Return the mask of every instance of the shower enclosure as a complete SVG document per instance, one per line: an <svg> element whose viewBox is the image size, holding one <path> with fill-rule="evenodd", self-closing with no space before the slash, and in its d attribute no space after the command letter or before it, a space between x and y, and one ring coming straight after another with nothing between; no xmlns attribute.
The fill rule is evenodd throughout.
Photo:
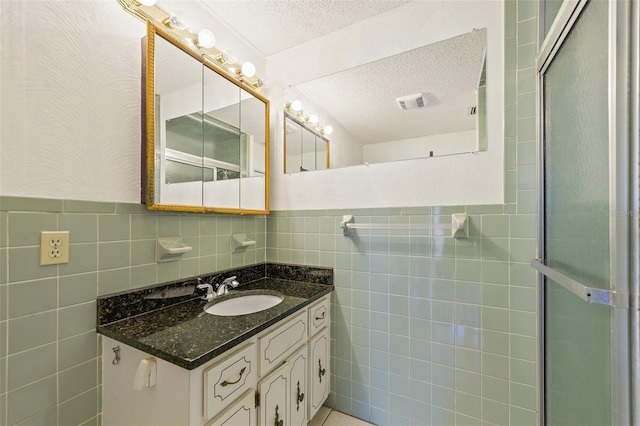
<svg viewBox="0 0 640 426"><path fill-rule="evenodd" d="M539 272L541 304L541 387L540 403L541 425L640 425L638 378L638 261L638 158L638 4L634 1L547 1L540 3L542 41L537 60L539 104L539 235L538 258L531 263Z"/></svg>

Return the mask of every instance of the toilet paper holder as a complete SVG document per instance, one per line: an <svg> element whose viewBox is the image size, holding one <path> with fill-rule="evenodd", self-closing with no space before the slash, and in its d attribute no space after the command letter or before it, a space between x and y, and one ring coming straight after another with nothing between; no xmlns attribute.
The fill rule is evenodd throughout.
<svg viewBox="0 0 640 426"><path fill-rule="evenodd" d="M154 357L151 357L140 360L134 376L133 383L133 390L137 391L141 391L151 387L155 386L157 379L157 361Z"/></svg>

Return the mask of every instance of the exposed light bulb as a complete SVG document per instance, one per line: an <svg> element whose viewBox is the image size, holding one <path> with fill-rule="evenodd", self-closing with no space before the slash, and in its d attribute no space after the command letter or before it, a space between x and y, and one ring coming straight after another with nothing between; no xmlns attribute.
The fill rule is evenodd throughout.
<svg viewBox="0 0 640 426"><path fill-rule="evenodd" d="M293 100L290 105L290 107L293 111L298 112L300 112L302 109L302 103L298 100Z"/></svg>
<svg viewBox="0 0 640 426"><path fill-rule="evenodd" d="M198 34L197 39L197 43L200 47L207 48L212 48L215 44L215 38L214 34L210 31L206 29L202 29Z"/></svg>
<svg viewBox="0 0 640 426"><path fill-rule="evenodd" d="M315 114L311 114L309 118L309 122L313 124L317 124L319 121L319 117Z"/></svg>
<svg viewBox="0 0 640 426"><path fill-rule="evenodd" d="M244 76L249 78L254 76L256 73L256 67L250 62L244 62L241 67L241 71Z"/></svg>
<svg viewBox="0 0 640 426"><path fill-rule="evenodd" d="M333 131L333 127L329 125L328 125L324 127L324 133L328 135L332 133Z"/></svg>
<svg viewBox="0 0 640 426"><path fill-rule="evenodd" d="M145 6L149 6L148 7L155 5L156 1L157 0L137 0L139 3Z"/></svg>

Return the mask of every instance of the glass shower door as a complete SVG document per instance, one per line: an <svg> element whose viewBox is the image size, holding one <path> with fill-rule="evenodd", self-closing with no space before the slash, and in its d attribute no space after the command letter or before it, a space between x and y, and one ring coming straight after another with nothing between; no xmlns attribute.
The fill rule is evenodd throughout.
<svg viewBox="0 0 640 426"><path fill-rule="evenodd" d="M620 354L615 353L621 334L618 317L625 309L624 300L618 297L612 283L618 259L614 259L617 212L611 210L616 204L616 175L612 160L616 157L615 138L611 138L610 93L611 88L609 36L611 28L609 1L582 1L576 6L563 5L558 17L566 22L562 30L552 28L549 38L554 39L553 48L544 49L552 44L545 40L539 62L541 98L542 141L541 160L541 205L540 260L531 264L541 272L543 319L543 422L549 425L611 425L629 418L618 407L629 405L619 402Z"/></svg>

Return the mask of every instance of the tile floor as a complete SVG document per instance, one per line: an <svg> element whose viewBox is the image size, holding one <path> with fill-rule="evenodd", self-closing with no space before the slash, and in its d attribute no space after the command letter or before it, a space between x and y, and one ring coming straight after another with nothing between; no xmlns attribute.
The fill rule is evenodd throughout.
<svg viewBox="0 0 640 426"><path fill-rule="evenodd" d="M372 425L372 424L356 418L347 415L338 411L336 411L326 406L322 406L311 421L308 424L308 426L363 426Z"/></svg>

